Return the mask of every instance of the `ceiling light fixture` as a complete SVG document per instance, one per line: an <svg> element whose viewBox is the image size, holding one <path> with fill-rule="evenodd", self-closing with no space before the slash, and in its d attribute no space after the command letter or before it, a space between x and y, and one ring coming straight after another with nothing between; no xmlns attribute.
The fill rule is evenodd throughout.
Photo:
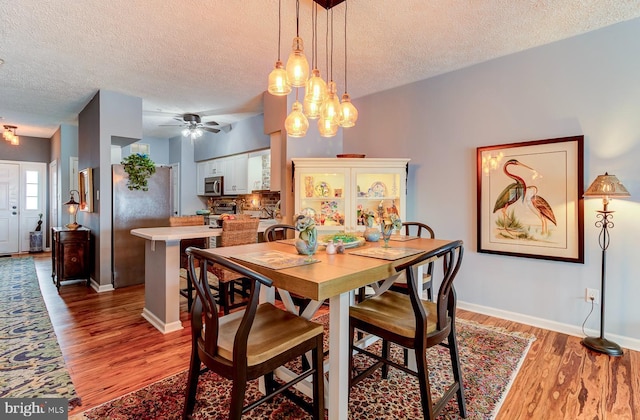
<svg viewBox="0 0 640 420"><path fill-rule="evenodd" d="M203 135L203 130L198 127L195 125L190 125L190 126L183 129L182 132L183 137L190 137L192 141L193 140L197 139Z"/></svg>
<svg viewBox="0 0 640 420"><path fill-rule="evenodd" d="M299 37L299 0L296 0L296 36L293 41L292 51L287 61L286 70L289 83L292 87L304 87L309 76L309 65L306 57L304 53L304 47L302 38Z"/></svg>
<svg viewBox="0 0 640 420"><path fill-rule="evenodd" d="M346 128L355 126L356 121L358 117L358 112L355 106L351 102L347 87L347 9L348 5L345 1L344 26L344 52L345 90L342 96L342 102L340 106L341 110L340 114L341 118L339 123L341 127Z"/></svg>
<svg viewBox="0 0 640 420"><path fill-rule="evenodd" d="M4 125L4 129L3 136L4 139L9 142L13 145L19 145L19 137L16 133L17 128L16 126L8 125Z"/></svg>
<svg viewBox="0 0 640 420"><path fill-rule="evenodd" d="M281 30L281 0L279 0L278 17L278 58L272 71L269 75L268 82L268 92L276 96L283 96L288 94L292 91L288 81L287 73L280 58Z"/></svg>
<svg viewBox="0 0 640 420"><path fill-rule="evenodd" d="M340 113L341 112L339 100L337 96L337 87L333 79L333 10L331 10L331 34L330 49L328 46L326 50L331 52L327 54L328 68L327 72L330 80L327 86L327 93L320 107L320 116L318 122L318 129L321 137L332 137L336 135L341 118ZM329 11L327 14L327 33L326 38L329 39Z"/></svg>

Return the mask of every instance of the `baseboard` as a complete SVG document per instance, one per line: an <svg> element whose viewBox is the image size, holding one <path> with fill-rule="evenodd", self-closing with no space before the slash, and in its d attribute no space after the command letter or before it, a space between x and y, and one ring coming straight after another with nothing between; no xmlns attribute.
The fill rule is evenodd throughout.
<svg viewBox="0 0 640 420"><path fill-rule="evenodd" d="M98 284L94 279L90 279L90 285L92 289L99 293L111 291L115 290L112 284L104 285L98 285Z"/></svg>
<svg viewBox="0 0 640 420"><path fill-rule="evenodd" d="M584 337L581 327L522 314L470 303L458 300L457 304L458 308L516 322L578 337ZM640 351L640 339L639 339L607 333L606 338L615 342L624 348ZM599 331L588 329L584 331L590 336L599 336Z"/></svg>

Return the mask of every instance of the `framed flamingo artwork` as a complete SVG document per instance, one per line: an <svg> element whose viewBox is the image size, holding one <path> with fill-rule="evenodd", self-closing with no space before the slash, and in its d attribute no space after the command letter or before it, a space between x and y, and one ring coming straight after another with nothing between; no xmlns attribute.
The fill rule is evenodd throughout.
<svg viewBox="0 0 640 420"><path fill-rule="evenodd" d="M478 252L580 263L584 263L583 210L583 136L569 137L490 146L477 148L477 230Z"/></svg>

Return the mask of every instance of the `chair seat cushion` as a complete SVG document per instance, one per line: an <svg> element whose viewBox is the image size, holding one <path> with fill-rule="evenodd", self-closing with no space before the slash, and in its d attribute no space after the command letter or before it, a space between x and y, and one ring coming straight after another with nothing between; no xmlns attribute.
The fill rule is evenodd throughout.
<svg viewBox="0 0 640 420"><path fill-rule="evenodd" d="M382 294L365 300L357 305L350 307L350 317L354 318L405 337L411 338L415 337L415 317L409 296L402 293L391 291L387 291ZM437 318L436 304L425 300L421 300L423 306L427 315L427 334L435 331Z"/></svg>
<svg viewBox="0 0 640 420"><path fill-rule="evenodd" d="M218 287L219 284L218 279L213 273L209 272L208 273L208 281L210 285L214 287ZM187 273L187 269L181 268L180 267L181 288L187 287L186 284ZM196 275L199 276L200 274L200 268L196 266L195 271ZM183 287L181 283L185 282Z"/></svg>
<svg viewBox="0 0 640 420"><path fill-rule="evenodd" d="M268 360L313 337L323 333L322 325L277 308L268 302L258 306L255 318L248 340L247 356L248 366L256 365ZM219 319L218 352L219 356L231 361L233 357L233 342L236 333L245 311L241 310L230 314Z"/></svg>

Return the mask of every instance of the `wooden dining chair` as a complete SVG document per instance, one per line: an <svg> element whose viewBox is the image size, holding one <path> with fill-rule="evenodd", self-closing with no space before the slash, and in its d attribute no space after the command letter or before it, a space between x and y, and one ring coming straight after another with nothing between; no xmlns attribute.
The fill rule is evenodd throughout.
<svg viewBox="0 0 640 420"><path fill-rule="evenodd" d="M417 222L403 222L401 229L405 235L409 236L426 237L433 239L435 236L434 230L429 226L423 223ZM432 280L433 266L433 262L431 262L426 264L426 266L423 270L422 279L423 291L426 290L428 299L432 301L432 288L433 284ZM407 287L406 276L401 275L390 288L392 290L399 291L407 294Z"/></svg>
<svg viewBox="0 0 640 420"><path fill-rule="evenodd" d="M189 269L194 279L196 295L191 314L192 347L183 414L183 419L190 418L195 407L198 382L202 365L221 376L232 381L229 415L228 419L240 419L243 414L279 394L289 396L291 386L311 376L313 383L313 403L311 408L302 406L311 412L314 419L324 419L323 331L323 326L276 307L270 303L258 304L261 285L269 287L273 284L270 279L224 257L207 253L195 248L188 248ZM207 285L207 280L204 274L210 265L216 265L247 279L250 285L250 291L247 308L219 318L216 300ZM278 387L262 397L244 406L245 394L248 381L264 376L273 384L273 371L288 362L301 357L307 352L311 352L312 365L285 384ZM203 268L197 278L195 272L196 264ZM297 398L291 398L296 403L301 403ZM202 395L201 399L207 399L208 395Z"/></svg>
<svg viewBox="0 0 640 420"><path fill-rule="evenodd" d="M245 305L245 299L248 295L248 286L246 280L234 272L227 270L220 266L213 265L212 272L218 278L219 305L222 307L224 314L229 314L231 310ZM248 217L242 217L232 220L223 220L222 227L220 246L224 247L248 244L257 242L257 235L259 219ZM236 303L235 296L239 294L240 300Z"/></svg>
<svg viewBox="0 0 640 420"><path fill-rule="evenodd" d="M264 232L264 238L266 242L268 242L285 239L290 239L295 237L296 230L295 226L287 224L276 224L267 227Z"/></svg>
<svg viewBox="0 0 640 420"><path fill-rule="evenodd" d="M463 241L454 241L430 252L422 254L410 261L397 267L396 271L404 271L407 278L408 294L388 290L380 295L370 298L350 307L349 318L350 337L354 337L355 329L382 338L382 348L379 355L352 343L350 355L350 371L354 372L353 351L362 353L377 361L373 364L349 379L351 388L361 380L375 372L378 368L382 368L382 378L387 378L389 366L399 369L418 378L424 419L432 420L455 394L460 414L466 418L466 411L455 324L456 298L453 282L460 268L463 254ZM441 398L434 404L431 396L428 369L427 349L436 345L440 345L448 348L453 372L453 382L448 387ZM415 267L434 257L443 262L443 275L436 301L423 300L421 296L421 287L416 287ZM414 350L417 364L417 372L390 359L390 343Z"/></svg>

